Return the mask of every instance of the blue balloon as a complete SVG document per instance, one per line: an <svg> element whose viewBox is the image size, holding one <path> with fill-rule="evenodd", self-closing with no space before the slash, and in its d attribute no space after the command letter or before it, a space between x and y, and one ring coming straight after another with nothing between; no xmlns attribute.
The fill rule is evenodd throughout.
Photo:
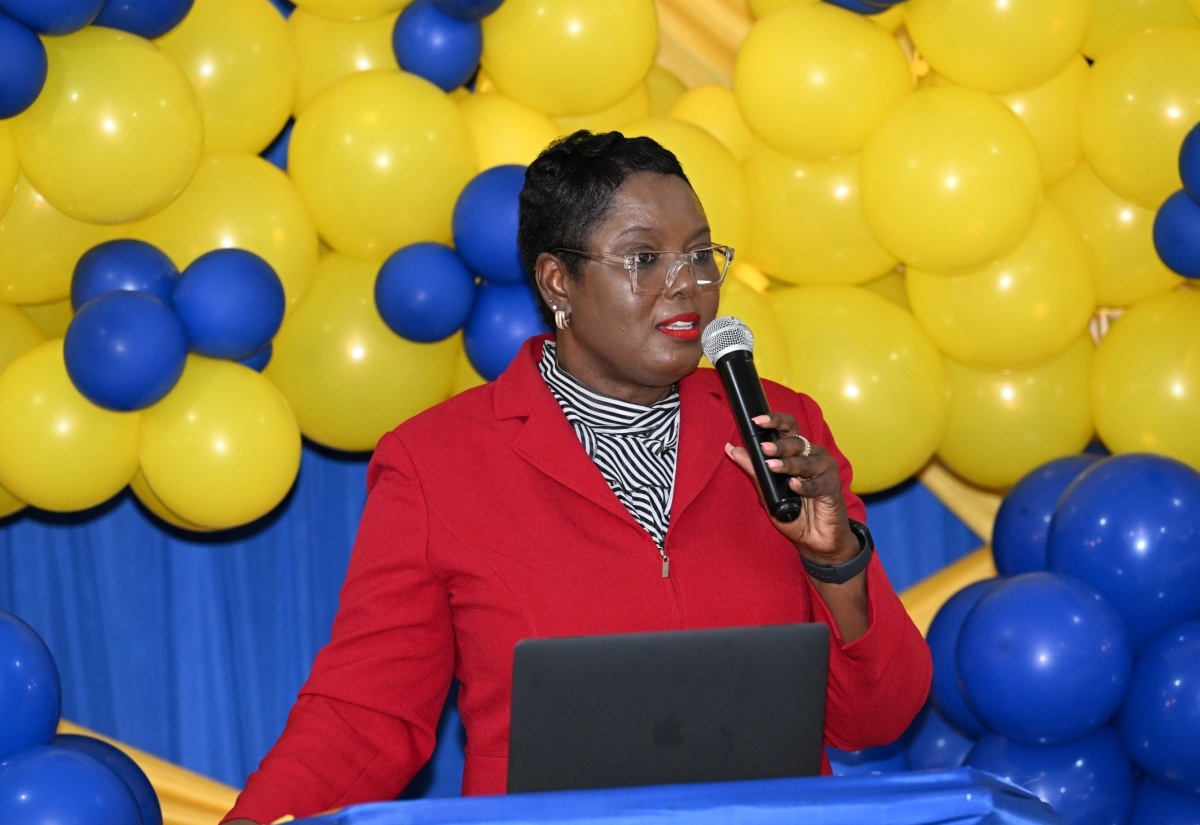
<svg viewBox="0 0 1200 825"><path fill-rule="evenodd" d="M64 339L64 358L68 376L81 394L97 406L123 412L144 409L165 397L177 383L184 369L188 347L186 333L177 315L159 299L142 292L114 291L87 302L71 320Z"/></svg>
<svg viewBox="0 0 1200 825"><path fill-rule="evenodd" d="M280 12L285 19L289 17L295 8L295 4L288 0L270 0L271 4Z"/></svg>
<svg viewBox="0 0 1200 825"><path fill-rule="evenodd" d="M1036 571L1004 580L980 599L963 621L956 652L958 674L966 702L989 729L1017 742L1048 744L1066 743L1095 731L1111 719L1120 707L1131 678L1133 654L1123 622L1115 609L1087 584L1063 575Z"/></svg>
<svg viewBox="0 0 1200 825"><path fill-rule="evenodd" d="M997 570L1002 577L1048 569L1047 539L1053 514L1060 497L1073 480L1085 469L1097 460L1099 456L1083 454L1064 457L1047 462L1025 475L1004 495L994 521L992 536L992 550Z"/></svg>
<svg viewBox="0 0 1200 825"><path fill-rule="evenodd" d="M377 308L384 321L393 332L409 340L426 343L443 340L461 329L470 314L476 291L475 278L452 248L432 242L423 242L401 248L391 255L382 265L376 280L374 293Z"/></svg>
<svg viewBox="0 0 1200 825"><path fill-rule="evenodd" d="M960 767L976 742L968 737L948 722L945 718L931 703L927 703L906 732L906 749L911 770L948 769Z"/></svg>
<svg viewBox="0 0 1200 825"><path fill-rule="evenodd" d="M470 363L481 376L492 381L503 372L529 337L547 331L539 312L531 288L523 284L485 284L479 288L475 303L464 327L464 349Z"/></svg>
<svg viewBox="0 0 1200 825"><path fill-rule="evenodd" d="M1200 203L1192 199L1186 190L1180 190L1171 195L1159 208L1153 223L1153 240L1158 256L1168 268L1180 275L1193 279L1200 278Z"/></svg>
<svg viewBox="0 0 1200 825"><path fill-rule="evenodd" d="M105 0L0 0L0 11L12 16L40 34L53 35L62 35L77 31L91 24L101 11Z"/></svg>
<svg viewBox="0 0 1200 825"><path fill-rule="evenodd" d="M238 360L251 356L270 342L282 323L286 305L284 287L270 264L254 253L243 249L228 248L213 250L202 255L185 268L179 278L174 292L173 305L183 324L192 351L208 357Z"/></svg>
<svg viewBox="0 0 1200 825"><path fill-rule="evenodd" d="M877 774L903 772L910 769L907 755L902 743L897 742L888 745L855 751L847 751L831 747L826 748L833 774L837 776Z"/></svg>
<svg viewBox="0 0 1200 825"><path fill-rule="evenodd" d="M824 0L829 3L863 15L873 15L886 11L901 0L849 0Z"/></svg>
<svg viewBox="0 0 1200 825"><path fill-rule="evenodd" d="M432 0L433 5L446 15L462 21L479 21L500 7L502 0Z"/></svg>
<svg viewBox="0 0 1200 825"><path fill-rule="evenodd" d="M1114 605L1123 618L1136 650L1184 620L1200 617L1200 473L1181 462L1161 455L1130 453L1101 459L1083 472L1061 497L1052 522L1048 542L1051 569L1086 581Z"/></svg>
<svg viewBox="0 0 1200 825"><path fill-rule="evenodd" d="M1135 788L1134 771L1114 730L1106 726L1084 738L1060 745L1032 745L1013 742L991 733L979 741L966 760L966 765L1000 776L1033 793L1056 810L1070 825L1124 825L1131 808Z"/></svg>
<svg viewBox="0 0 1200 825"><path fill-rule="evenodd" d="M1138 784L1135 794L1133 808L1128 825L1196 825L1200 820L1200 795L1184 794L1168 789L1149 779L1143 777Z"/></svg>
<svg viewBox="0 0 1200 825"><path fill-rule="evenodd" d="M133 33L147 39L155 39L161 37L176 28L193 8L194 0L106 0L102 9L93 24Z"/></svg>
<svg viewBox="0 0 1200 825"><path fill-rule="evenodd" d="M519 198L524 182L525 167L520 165L501 165L485 170L474 177L458 195L452 217L452 231L455 248L471 270L490 282L499 283L522 283L528 281L528 275L521 264L517 244Z"/></svg>
<svg viewBox="0 0 1200 825"><path fill-rule="evenodd" d="M1118 719L1118 728L1126 749L1135 763L1156 781L1172 789L1193 794L1200 794L1200 619L1180 624L1143 650L1138 659L1129 690Z"/></svg>
<svg viewBox="0 0 1200 825"><path fill-rule="evenodd" d="M261 349L247 358L239 359L239 363L261 373L269 363L273 354L273 345L269 343Z"/></svg>
<svg viewBox="0 0 1200 825"><path fill-rule="evenodd" d="M1184 189L1194 201L1200 202L1200 123L1192 127L1182 142L1179 159L1179 168Z"/></svg>
<svg viewBox="0 0 1200 825"><path fill-rule="evenodd" d="M44 46L34 31L18 20L0 13L0 119L10 118L26 110L34 101L43 89L47 74L48 60Z"/></svg>
<svg viewBox="0 0 1200 825"><path fill-rule="evenodd" d="M424 78L447 92L464 85L478 69L482 50L482 29L479 22L460 20L442 13L430 0L413 0L400 14L393 29L393 49L401 69Z"/></svg>
<svg viewBox="0 0 1200 825"><path fill-rule="evenodd" d="M280 132L260 155L283 171L287 171L288 165L288 155L294 124L294 118L290 118Z"/></svg>
<svg viewBox="0 0 1200 825"><path fill-rule="evenodd" d="M50 650L38 634L27 623L9 613L0 610L0 709L0 760L37 745L44 745L53 739L58 724L61 704L61 685L57 668Z"/></svg>
<svg viewBox="0 0 1200 825"><path fill-rule="evenodd" d="M76 312L90 300L106 293L120 290L142 292L152 295L167 304L171 302L179 273L171 259L158 248L146 242L133 239L118 239L97 244L82 255L75 267L71 283L71 306Z"/></svg>
<svg viewBox="0 0 1200 825"><path fill-rule="evenodd" d="M964 587L953 595L941 606L931 622L927 635L933 666L933 676L930 697L932 703L948 721L969 737L976 738L986 732L986 727L966 703L958 679L956 653L959 636L964 619L983 596L999 584L1000 580L993 578L975 582Z"/></svg>
<svg viewBox="0 0 1200 825"><path fill-rule="evenodd" d="M5 821L46 825L143 825L134 794L120 776L95 757L75 749L44 745L31 748L0 762L0 810L5 812Z"/></svg>
<svg viewBox="0 0 1200 825"><path fill-rule="evenodd" d="M123 751L112 745L95 737L73 734L61 734L54 738L52 745L75 750L86 754L98 760L123 780L131 792L137 805L142 825L162 825L163 820L160 802L150 781L137 763Z"/></svg>

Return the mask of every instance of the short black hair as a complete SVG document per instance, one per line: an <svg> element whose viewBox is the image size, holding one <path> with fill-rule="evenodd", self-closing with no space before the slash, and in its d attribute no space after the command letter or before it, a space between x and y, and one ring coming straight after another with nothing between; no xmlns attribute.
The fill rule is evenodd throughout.
<svg viewBox="0 0 1200 825"><path fill-rule="evenodd" d="M691 186L676 155L649 137L628 137L616 131L596 134L586 130L580 130L552 142L527 168L519 203L518 245L521 263L531 279L540 311L548 326L552 327L552 314L537 290L535 267L540 254L563 248L584 249L595 227L611 209L617 191L630 176L644 171L679 177ZM577 278L581 273L581 260L573 256L564 256L568 274Z"/></svg>

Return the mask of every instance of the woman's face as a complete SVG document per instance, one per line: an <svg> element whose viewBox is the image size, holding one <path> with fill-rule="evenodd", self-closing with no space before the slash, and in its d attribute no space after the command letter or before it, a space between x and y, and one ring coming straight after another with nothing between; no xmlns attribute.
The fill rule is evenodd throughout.
<svg viewBox="0 0 1200 825"><path fill-rule="evenodd" d="M570 313L570 326L557 332L559 362L565 370L592 389L630 402L649 405L666 396L671 386L696 368L702 355L701 332L717 313L719 289L698 290L690 267L683 267L665 293L633 293L629 273L620 263L583 261L583 276L578 279L562 276L556 281L560 294L546 297ZM684 180L672 175L642 172L630 176L616 193L612 208L593 232L585 252L622 255L644 251L689 251L711 243L709 227L698 197Z"/></svg>

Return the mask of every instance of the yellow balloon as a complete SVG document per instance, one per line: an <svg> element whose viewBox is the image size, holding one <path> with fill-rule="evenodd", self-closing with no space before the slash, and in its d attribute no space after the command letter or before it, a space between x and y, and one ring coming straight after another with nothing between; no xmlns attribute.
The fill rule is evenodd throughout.
<svg viewBox="0 0 1200 825"><path fill-rule="evenodd" d="M451 218L457 195L478 170L470 129L456 105L434 84L405 72L376 70L348 76L318 95L296 119L289 148L289 172L314 219L320 236L335 250L361 258L381 260L401 247L421 241L450 242Z"/></svg>
<svg viewBox="0 0 1200 825"><path fill-rule="evenodd" d="M1063 69L1077 55L1088 25L1091 0L909 0L905 21L913 43L930 66L956 83L994 93L1007 92L1041 85Z"/></svg>
<svg viewBox="0 0 1200 825"><path fill-rule="evenodd" d="M669 70L659 64L655 64L650 68L645 80L650 96L651 106L650 115L662 115L667 114L672 105L687 91L687 87L681 79Z"/></svg>
<svg viewBox="0 0 1200 825"><path fill-rule="evenodd" d="M1173 193L1183 187L1177 163L1183 138L1200 119L1200 27L1173 26L1154 29L1131 35L1103 53L1094 63L1080 105L1080 125L1083 153L1099 178L1117 194L1154 211Z"/></svg>
<svg viewBox="0 0 1200 825"><path fill-rule="evenodd" d="M161 248L181 270L204 253L220 248L241 248L256 253L270 264L283 284L289 308L306 293L315 269L318 253L316 227L295 185L281 170L259 156L240 153L217 153L206 155L187 189L166 209L129 227L128 234Z"/></svg>
<svg viewBox="0 0 1200 825"><path fill-rule="evenodd" d="M939 459L970 484L993 489L1007 489L1032 470L1053 459L1081 452L1094 434L1089 394L1091 370L1095 348L1089 335L1082 335L1059 355L1039 365L1022 370L980 371L947 359L946 365L951 397L945 435L937 450Z"/></svg>
<svg viewBox="0 0 1200 825"><path fill-rule="evenodd" d="M978 265L1011 251L1032 227L1042 193L1041 174L1034 142L1018 118L999 101L983 92L962 87L948 86L920 89L896 106L873 133L864 147L860 164L861 198L866 221L881 245L907 264L931 271L944 272Z"/></svg>
<svg viewBox="0 0 1200 825"><path fill-rule="evenodd" d="M1096 259L1096 299L1099 306L1122 307L1173 288L1185 280L1165 266L1157 254L1153 239L1155 212L1122 198L1102 183L1087 163L1081 161L1065 179L1047 191L1047 197L1066 212L1079 226Z"/></svg>
<svg viewBox="0 0 1200 825"><path fill-rule="evenodd" d="M69 296L71 280L76 263L82 254L99 243L116 238L123 232L122 227L82 222L67 216L54 207L35 189L24 175L19 175L12 202L7 211L0 219L0 301L16 304L32 304L56 301Z"/></svg>
<svg viewBox="0 0 1200 825"><path fill-rule="evenodd" d="M335 20L296 7L287 22L297 55L297 68L294 111L299 114L318 93L342 78L354 73L376 69L400 70L392 43L392 33L400 10L382 16L358 21Z"/></svg>
<svg viewBox="0 0 1200 825"><path fill-rule="evenodd" d="M74 315L74 311L70 299L66 298L58 301L40 304L29 304L21 307L22 311L31 319L47 338L65 338L66 331Z"/></svg>
<svg viewBox="0 0 1200 825"><path fill-rule="evenodd" d="M187 521L170 510L154 492L150 487L140 467L129 485L135 497L152 515L174 527L193 532L208 532L212 529Z"/></svg>
<svg viewBox="0 0 1200 825"><path fill-rule="evenodd" d="M649 136L674 153L680 162L703 206L710 225L713 242L744 250L749 240L748 192L742 171L737 162L720 141L694 124L659 116L630 124L624 131L629 136Z"/></svg>
<svg viewBox="0 0 1200 825"><path fill-rule="evenodd" d="M737 161L743 161L754 141L754 137L742 118L736 98L731 88L715 84L705 84L686 91L672 104L668 111L670 117L695 124L714 136L727 148Z"/></svg>
<svg viewBox="0 0 1200 825"><path fill-rule="evenodd" d="M1175 458L1200 471L1200 337L1200 291L1183 289L1146 299L1134 305L1114 323L1099 345L1092 375L1091 401L1097 432L1112 453L1153 452Z"/></svg>
<svg viewBox="0 0 1200 825"><path fill-rule="evenodd" d="M591 113L564 115L556 115L551 118L561 134L570 134L581 129L599 133L610 131L624 131L625 125L649 117L651 110L651 98L648 84L644 81L639 83L625 96L612 105Z"/></svg>
<svg viewBox="0 0 1200 825"><path fill-rule="evenodd" d="M251 369L233 362L190 355L179 382L165 398L144 411L138 455L146 483L165 507L182 519L210 529L223 529L247 524L270 512L285 496L295 481L301 457L301 435L286 399L266 378Z"/></svg>
<svg viewBox="0 0 1200 825"><path fill-rule="evenodd" d="M754 360L760 377L788 385L791 376L787 338L782 324L766 293L747 285L748 277L741 271L752 266L746 263L734 263L735 270L722 286L719 314L733 316L743 321L752 332L754 339ZM711 367L706 357L702 363Z"/></svg>
<svg viewBox="0 0 1200 825"><path fill-rule="evenodd" d="M46 341L47 337L28 315L16 307L5 303L0 303L0 372L18 356Z"/></svg>
<svg viewBox="0 0 1200 825"><path fill-rule="evenodd" d="M155 45L135 35L113 29L90 26L67 36L44 38L48 57L47 81L40 97L15 120L16 141L23 171L38 190L59 210L80 220L108 223L129 221L160 209L184 189L199 163L204 136L203 118L197 96L185 74Z"/></svg>
<svg viewBox="0 0 1200 825"><path fill-rule="evenodd" d="M1095 308L1094 259L1077 226L1054 205L1046 201L1031 232L1013 252L983 267L948 275L930 274L910 266L906 279L909 302L914 316L942 352L967 366L985 370L1029 367L1061 353L1086 329Z"/></svg>
<svg viewBox="0 0 1200 825"><path fill-rule="evenodd" d="M511 164L527 165L559 135L559 129L551 118L495 91L462 95L457 104L473 136L480 170Z"/></svg>
<svg viewBox="0 0 1200 825"><path fill-rule="evenodd" d="M186 74L197 92L204 121L204 151L262 152L280 132L291 115L296 81L296 56L286 21L271 4L244 0L197 0L181 24L157 41L158 45Z"/></svg>
<svg viewBox="0 0 1200 825"><path fill-rule="evenodd" d="M482 66L500 91L536 110L551 115L578 115L599 111L617 103L643 81L653 64L660 36L653 0L507 0L482 20L483 38Z"/></svg>
<svg viewBox="0 0 1200 825"><path fill-rule="evenodd" d="M1127 36L1150 28L1173 25L1200 25L1200 0L1114 0L1092 0L1091 20L1081 50L1083 54L1093 59L1099 57Z"/></svg>
<svg viewBox="0 0 1200 825"><path fill-rule="evenodd" d="M448 398L461 341L454 337L432 344L413 343L394 334L379 317L374 301L374 283L380 265L335 253L322 257L310 294L285 321L273 343L273 356L264 373L290 401L305 437L338 450L361 451L372 450L380 437L405 419Z"/></svg>
<svg viewBox="0 0 1200 825"><path fill-rule="evenodd" d="M9 121L0 121L0 220L2 220L14 197L19 174L19 164L15 141L11 126Z"/></svg>
<svg viewBox="0 0 1200 825"><path fill-rule="evenodd" d="M796 285L855 285L880 276L896 265L898 259L881 246L865 222L860 196L858 155L831 161L804 161L787 156L763 144L756 144L750 151L743 165L749 196L751 220L749 259L779 280Z"/></svg>
<svg viewBox="0 0 1200 825"><path fill-rule="evenodd" d="M297 9L332 20L347 21L366 20L398 12L409 4L412 0L301 0L295 3Z"/></svg>
<svg viewBox="0 0 1200 825"><path fill-rule="evenodd" d="M783 153L811 160L825 160L857 153L886 113L912 91L912 80L907 59L894 37L858 15L825 3L804 3L785 7L755 22L737 54L732 87L746 124L757 137Z"/></svg>
<svg viewBox="0 0 1200 825"><path fill-rule="evenodd" d="M773 12L781 8L802 3L818 2L818 0L749 0L749 5L752 15L757 19Z"/></svg>
<svg viewBox="0 0 1200 825"><path fill-rule="evenodd" d="M76 390L66 371L61 339L48 340L14 359L0 375L0 484L18 499L44 510L67 512L83 510L103 503L126 486L137 468L137 449L140 413L117 413L95 406Z"/></svg>
<svg viewBox="0 0 1200 825"><path fill-rule="evenodd" d="M906 21L906 3L901 2L894 5L882 12L875 14L869 16L869 19L886 31L894 34Z"/></svg>
<svg viewBox="0 0 1200 825"><path fill-rule="evenodd" d="M1039 158L1043 184L1049 186L1064 179L1079 161L1082 155L1078 113L1079 105L1088 76L1088 63L1082 56L1076 55L1063 70L1044 83L1031 89L1021 90L1000 95L999 99L1021 119L1033 139Z"/></svg>
<svg viewBox="0 0 1200 825"><path fill-rule="evenodd" d="M941 354L908 313L881 296L857 287L794 287L767 293L787 335L793 387L811 395L820 405L839 445L855 469L852 489L859 493L875 492L898 484L920 470L933 456L944 435L948 404L948 386Z"/></svg>
<svg viewBox="0 0 1200 825"><path fill-rule="evenodd" d="M14 514L27 507L26 503L18 499L14 496L0 484L0 519Z"/></svg>

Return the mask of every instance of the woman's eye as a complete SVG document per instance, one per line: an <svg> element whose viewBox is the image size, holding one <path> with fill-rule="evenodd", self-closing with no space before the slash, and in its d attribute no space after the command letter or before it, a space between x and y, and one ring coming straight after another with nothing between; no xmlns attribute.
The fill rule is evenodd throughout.
<svg viewBox="0 0 1200 825"><path fill-rule="evenodd" d="M632 257L633 257L636 264L640 266L649 266L654 264L658 258L658 253L649 251L645 251L643 252L633 253Z"/></svg>
<svg viewBox="0 0 1200 825"><path fill-rule="evenodd" d="M696 250L691 253L692 259L695 263L702 264L708 263L712 258L714 254L712 248L706 248L704 249Z"/></svg>

